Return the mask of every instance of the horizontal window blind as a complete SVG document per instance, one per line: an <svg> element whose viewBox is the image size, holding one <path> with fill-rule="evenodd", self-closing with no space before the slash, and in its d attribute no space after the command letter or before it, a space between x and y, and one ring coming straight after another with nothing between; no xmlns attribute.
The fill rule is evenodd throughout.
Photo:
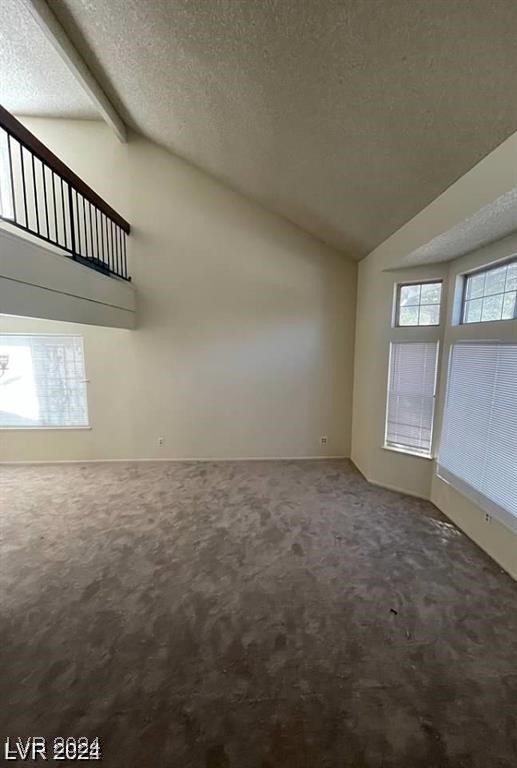
<svg viewBox="0 0 517 768"><path fill-rule="evenodd" d="M87 401L82 338L76 336L0 334L0 427L79 427L88 425Z"/></svg>
<svg viewBox="0 0 517 768"><path fill-rule="evenodd" d="M496 343L463 343L454 344L451 351L447 392L439 452L438 473L468 495L484 509L517 530L517 345Z"/></svg>
<svg viewBox="0 0 517 768"><path fill-rule="evenodd" d="M431 455L438 349L438 342L405 342L390 344L390 360L385 445L425 455Z"/></svg>

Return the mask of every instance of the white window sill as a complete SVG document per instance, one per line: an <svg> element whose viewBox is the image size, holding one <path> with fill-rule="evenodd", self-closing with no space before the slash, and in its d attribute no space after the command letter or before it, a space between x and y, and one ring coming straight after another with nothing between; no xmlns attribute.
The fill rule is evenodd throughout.
<svg viewBox="0 0 517 768"><path fill-rule="evenodd" d="M429 455L414 451L408 448L400 448L392 446L385 445L380 446L385 450L400 454L407 455L417 458L433 461L434 457L429 454Z"/></svg>
<svg viewBox="0 0 517 768"><path fill-rule="evenodd" d="M93 428L89 425L85 425L79 426L80 425L76 426L11 426L13 427L5 426L0 426L0 431L57 431L55 430L61 431L90 430Z"/></svg>

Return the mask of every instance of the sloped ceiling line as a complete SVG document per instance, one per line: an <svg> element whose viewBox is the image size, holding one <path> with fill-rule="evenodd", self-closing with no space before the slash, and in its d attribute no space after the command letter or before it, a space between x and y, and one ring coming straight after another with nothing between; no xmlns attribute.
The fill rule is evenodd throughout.
<svg viewBox="0 0 517 768"><path fill-rule="evenodd" d="M45 0L20 0L24 5L39 26L77 81L81 86L107 124L112 128L119 140L123 143L127 141L127 131L125 125L97 81L93 76L85 62L69 39L64 29Z"/></svg>

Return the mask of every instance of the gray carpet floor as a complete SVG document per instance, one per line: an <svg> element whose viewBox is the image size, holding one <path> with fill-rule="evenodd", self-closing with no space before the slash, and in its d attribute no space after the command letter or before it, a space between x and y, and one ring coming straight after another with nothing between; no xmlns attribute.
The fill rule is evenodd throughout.
<svg viewBox="0 0 517 768"><path fill-rule="evenodd" d="M99 738L106 768L446 768L515 768L517 761L517 585L430 504L368 485L348 461L301 462L292 461L5 466L0 469L0 738L26 736Z"/></svg>

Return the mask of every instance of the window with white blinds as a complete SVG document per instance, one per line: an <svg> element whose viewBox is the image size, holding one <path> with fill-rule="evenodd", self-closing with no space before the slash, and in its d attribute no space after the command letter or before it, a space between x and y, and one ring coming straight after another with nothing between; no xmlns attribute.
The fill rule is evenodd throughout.
<svg viewBox="0 0 517 768"><path fill-rule="evenodd" d="M82 338L77 336L0 334L0 427L83 427L88 425L87 399Z"/></svg>
<svg viewBox="0 0 517 768"><path fill-rule="evenodd" d="M438 350L438 342L392 342L390 346L390 356L386 423L385 446L427 456L431 456Z"/></svg>
<svg viewBox="0 0 517 768"><path fill-rule="evenodd" d="M476 502L485 510L517 530L517 344L461 342L452 347L438 463L438 473Z"/></svg>

